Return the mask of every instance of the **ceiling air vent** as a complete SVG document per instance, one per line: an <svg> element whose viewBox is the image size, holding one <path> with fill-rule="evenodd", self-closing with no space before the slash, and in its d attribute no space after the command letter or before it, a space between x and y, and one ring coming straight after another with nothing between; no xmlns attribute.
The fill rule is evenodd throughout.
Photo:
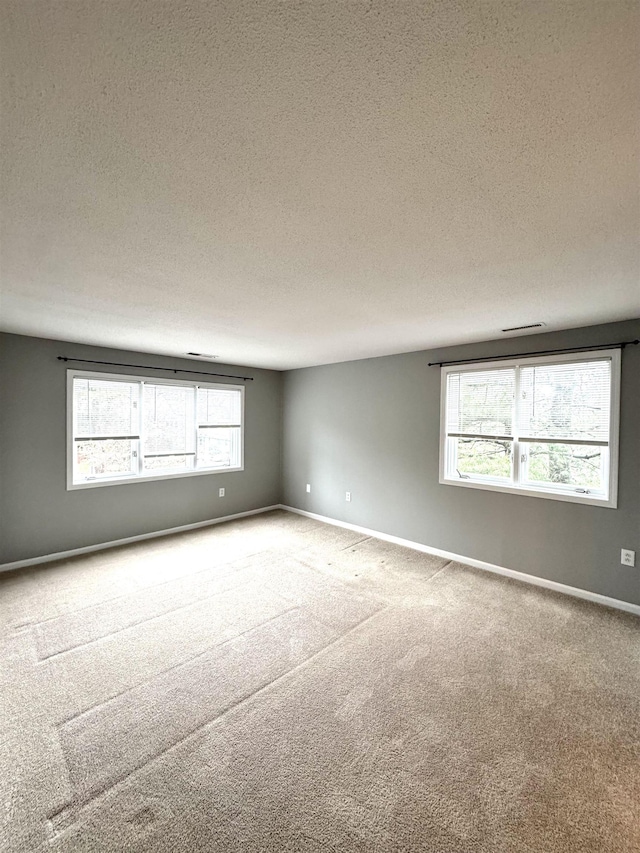
<svg viewBox="0 0 640 853"><path fill-rule="evenodd" d="M502 329L501 331L505 333L507 332L511 332L525 330L544 327L546 323L538 322L536 323L530 324Z"/></svg>

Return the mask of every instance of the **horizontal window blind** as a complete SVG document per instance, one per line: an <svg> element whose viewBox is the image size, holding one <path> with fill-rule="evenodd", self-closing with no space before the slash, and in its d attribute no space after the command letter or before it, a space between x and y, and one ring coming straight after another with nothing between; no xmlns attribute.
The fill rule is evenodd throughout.
<svg viewBox="0 0 640 853"><path fill-rule="evenodd" d="M597 441L609 443L611 363L608 359L575 363L523 366L520 371L519 431L522 437L541 439L559 439L565 441Z"/></svg>
<svg viewBox="0 0 640 853"><path fill-rule="evenodd" d="M515 369L509 368L449 373L448 381L447 431L460 435L472 435L511 436L513 429L513 411L515 396Z"/></svg>
<svg viewBox="0 0 640 853"><path fill-rule="evenodd" d="M242 401L241 396L236 390L220 389L210 389L199 387L197 391L197 418L199 426L226 426L239 425L241 420L241 409Z"/></svg>
<svg viewBox="0 0 640 853"><path fill-rule="evenodd" d="M195 436L193 425L194 414L195 388L191 387L145 383L143 387L144 439L143 454L147 456L158 454L185 454L194 450Z"/></svg>
<svg viewBox="0 0 640 853"><path fill-rule="evenodd" d="M137 406L139 391L138 383L75 378L73 386L74 399L73 399L75 430L76 436L101 438L120 436L137 436L139 431Z"/></svg>

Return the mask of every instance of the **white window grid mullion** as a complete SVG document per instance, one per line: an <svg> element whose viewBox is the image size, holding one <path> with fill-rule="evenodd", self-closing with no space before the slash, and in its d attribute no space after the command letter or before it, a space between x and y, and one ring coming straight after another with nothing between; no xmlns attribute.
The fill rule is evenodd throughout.
<svg viewBox="0 0 640 853"><path fill-rule="evenodd" d="M192 385L192 391L190 412L188 412L188 406L185 412L185 447L186 451L185 462L185 467L189 470L196 470L196 464L197 445L194 437L197 414L196 410L197 402L197 385Z"/></svg>
<svg viewBox="0 0 640 853"><path fill-rule="evenodd" d="M602 480L604 487L605 494L609 494L611 486L611 479L610 475L611 469L611 450L609 444L601 455L601 464Z"/></svg>
<svg viewBox="0 0 640 853"><path fill-rule="evenodd" d="M137 440L140 436L137 434L115 435L107 434L102 434L100 435L92 435L74 436L74 442L104 441L105 440Z"/></svg>
<svg viewBox="0 0 640 853"><path fill-rule="evenodd" d="M87 420L89 432L91 435L93 432L93 419L92 415L91 394L91 383L90 379L87 383L87 408L88 420Z"/></svg>
<svg viewBox="0 0 640 853"><path fill-rule="evenodd" d="M138 384L138 399L137 403L138 421L138 432L139 436L138 443L138 449L137 453L138 457L137 476L142 476L143 472L143 451L145 439L144 431L145 427L145 419L143 410L144 404L144 382L140 381Z"/></svg>
<svg viewBox="0 0 640 853"><path fill-rule="evenodd" d="M453 474L457 473L458 467L458 442L447 439L447 443L451 466L450 475L453 476Z"/></svg>
<svg viewBox="0 0 640 853"><path fill-rule="evenodd" d="M499 441L513 441L513 435L493 434L462 432L454 432L452 431L447 433L447 436L451 438L468 438Z"/></svg>
<svg viewBox="0 0 640 853"><path fill-rule="evenodd" d="M610 447L610 442L605 440L587 439L563 438L559 438L546 436L542 437L528 436L521 436L519 440L524 443L564 444L578 446L593 446Z"/></svg>
<svg viewBox="0 0 640 853"><path fill-rule="evenodd" d="M527 460L522 460L521 456L519 436L520 429L521 389L521 383L520 366L516 363L514 374L514 401L512 411L512 431L513 435L512 456L512 467L511 478L514 486L521 486L521 480L522 466L527 464Z"/></svg>
<svg viewBox="0 0 640 853"><path fill-rule="evenodd" d="M199 469L199 434L198 411L198 393L200 389L201 385L196 385L193 397L193 410L194 452L194 470Z"/></svg>

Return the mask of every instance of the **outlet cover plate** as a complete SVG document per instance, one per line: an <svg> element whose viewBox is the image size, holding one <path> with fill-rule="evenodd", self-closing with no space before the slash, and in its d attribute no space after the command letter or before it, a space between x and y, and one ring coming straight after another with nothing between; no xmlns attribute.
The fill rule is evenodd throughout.
<svg viewBox="0 0 640 853"><path fill-rule="evenodd" d="M621 564L626 566L635 567L635 551L627 549L621 549Z"/></svg>

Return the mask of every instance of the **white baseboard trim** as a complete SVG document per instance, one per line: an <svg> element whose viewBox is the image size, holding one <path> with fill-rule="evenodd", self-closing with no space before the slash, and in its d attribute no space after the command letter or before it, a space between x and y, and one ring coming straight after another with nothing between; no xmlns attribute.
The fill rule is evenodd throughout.
<svg viewBox="0 0 640 853"><path fill-rule="evenodd" d="M586 590L510 569L472 558L428 546L409 540L324 516L285 505L280 505L281 509L326 523L419 551L527 583L627 612L640 616L640 605L609 597Z"/></svg>
<svg viewBox="0 0 640 853"><path fill-rule="evenodd" d="M241 518L259 514L274 510L280 509L282 505L274 505L238 513L214 519L189 524L133 536L117 540L97 544L27 559L0 564L0 572L8 571L21 568L64 559L89 553L146 540L214 525Z"/></svg>
<svg viewBox="0 0 640 853"><path fill-rule="evenodd" d="M128 544L210 526L279 509L287 511L325 523L340 527L398 545L524 582L640 616L640 605L635 604L564 584L425 545L417 542L296 508L282 504L277 504L204 521L151 532L130 537L12 562L0 564L0 572L8 571L26 567L69 558Z"/></svg>

